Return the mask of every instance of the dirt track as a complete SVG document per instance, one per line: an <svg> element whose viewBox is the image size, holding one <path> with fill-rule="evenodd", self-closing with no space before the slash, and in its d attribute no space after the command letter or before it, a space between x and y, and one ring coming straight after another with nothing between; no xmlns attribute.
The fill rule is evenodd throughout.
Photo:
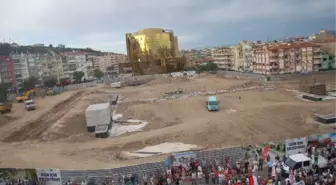
<svg viewBox="0 0 336 185"><path fill-rule="evenodd" d="M34 122L29 122L20 130L12 133L6 139L6 143L0 143L0 167L25 167L86 169L99 168L108 168L160 160L165 158L161 156L135 160L121 161L118 157L119 151L130 151L151 145L167 142L183 142L208 148L248 144L256 144L267 141L304 136L319 133L334 132L332 128L325 126L317 126L311 123L310 115L315 112L328 113L335 112L335 101L317 102L303 101L295 97L296 93L284 90L288 88L295 88L298 84L297 80L292 82L289 87L286 82L276 83L277 89L272 91L261 91L257 90L222 94L217 96L220 101L220 112L207 112L204 102L207 96L197 96L184 99L178 99L144 103L134 102L134 100L159 97L166 93L180 89L187 92L222 89L231 89L235 87L244 87L261 83L243 79L230 79L214 76L205 76L200 77L180 80L170 79L166 82L159 80L136 87L127 87L119 89L113 89L109 87L100 88L98 93L83 92L54 108ZM142 132L130 133L115 138L101 139L95 139L93 135L87 134L85 130L85 118L84 109L91 103L100 103L113 93L121 94L123 102L117 107L117 113L123 114L124 118L145 120L149 122ZM45 139L49 142L39 142Z"/></svg>
<svg viewBox="0 0 336 185"><path fill-rule="evenodd" d="M15 131L11 135L4 139L4 142L9 142L22 141L32 139L42 139L41 137L44 132L53 124L59 119L67 113L77 102L83 96L84 92L83 90L79 91L75 95L61 103L57 105L47 113L40 117L36 120L28 124L19 130Z"/></svg>

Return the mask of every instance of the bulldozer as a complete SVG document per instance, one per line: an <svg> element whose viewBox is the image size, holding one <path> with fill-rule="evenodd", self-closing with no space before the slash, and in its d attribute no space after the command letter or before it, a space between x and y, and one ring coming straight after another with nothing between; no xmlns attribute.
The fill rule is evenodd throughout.
<svg viewBox="0 0 336 185"><path fill-rule="evenodd" d="M11 103L6 103L0 102L0 113L3 114L10 112L11 112L12 107L13 107Z"/></svg>
<svg viewBox="0 0 336 185"><path fill-rule="evenodd" d="M31 98L32 93L35 93L40 91L40 89L38 88L35 88L31 89L25 92L23 96L17 96L16 99L18 102L22 102Z"/></svg>
<svg viewBox="0 0 336 185"><path fill-rule="evenodd" d="M7 95L6 90L0 88L0 113L2 114L6 113L11 112L12 107L13 107L11 103L7 103Z"/></svg>

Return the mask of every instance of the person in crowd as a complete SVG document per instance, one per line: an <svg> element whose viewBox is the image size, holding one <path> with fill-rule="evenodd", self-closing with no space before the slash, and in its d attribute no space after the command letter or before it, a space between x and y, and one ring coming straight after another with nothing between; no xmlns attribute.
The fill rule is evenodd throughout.
<svg viewBox="0 0 336 185"><path fill-rule="evenodd" d="M272 168L273 164L271 160L268 160L267 164L268 170L268 176L271 177L272 173Z"/></svg>
<svg viewBox="0 0 336 185"><path fill-rule="evenodd" d="M191 175L192 181L192 185L196 185L196 181L197 177L196 172L193 171Z"/></svg>

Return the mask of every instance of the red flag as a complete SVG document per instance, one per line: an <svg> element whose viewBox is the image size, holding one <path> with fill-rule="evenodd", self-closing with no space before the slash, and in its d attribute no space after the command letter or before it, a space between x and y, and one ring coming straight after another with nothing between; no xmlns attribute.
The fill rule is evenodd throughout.
<svg viewBox="0 0 336 185"><path fill-rule="evenodd" d="M268 153L270 148L268 145L266 145L263 150L263 157L262 155L263 159L263 160L267 160Z"/></svg>

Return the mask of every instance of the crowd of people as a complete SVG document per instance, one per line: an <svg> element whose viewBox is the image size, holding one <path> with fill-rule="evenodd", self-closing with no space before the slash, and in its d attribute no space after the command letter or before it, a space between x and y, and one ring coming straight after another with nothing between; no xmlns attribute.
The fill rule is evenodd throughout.
<svg viewBox="0 0 336 185"><path fill-rule="evenodd" d="M313 162L308 168L290 169L290 173L286 176L283 170L283 165L288 157L276 155L273 160L270 155L263 159L263 149L257 149L253 156L247 155L243 158L236 161L232 161L229 156L222 159L217 158L211 161L204 159L191 159L187 162L176 165L171 165L167 167L166 172L158 171L154 173L141 176L134 174L120 175L116 177L102 179L98 178L98 182L92 180L84 180L80 183L73 183L69 181L64 184L69 185L136 185L140 184L147 185L180 185L184 184L197 185L207 184L230 185L335 185L336 165L336 161L335 156L336 152L334 144L330 143L325 146L317 148L312 145L308 145L307 150L307 156L311 158ZM6 185L34 185L39 183L27 179L23 180L11 180L7 179ZM314 158L319 155L324 157L328 160L328 165L322 169L318 164L318 158Z"/></svg>

